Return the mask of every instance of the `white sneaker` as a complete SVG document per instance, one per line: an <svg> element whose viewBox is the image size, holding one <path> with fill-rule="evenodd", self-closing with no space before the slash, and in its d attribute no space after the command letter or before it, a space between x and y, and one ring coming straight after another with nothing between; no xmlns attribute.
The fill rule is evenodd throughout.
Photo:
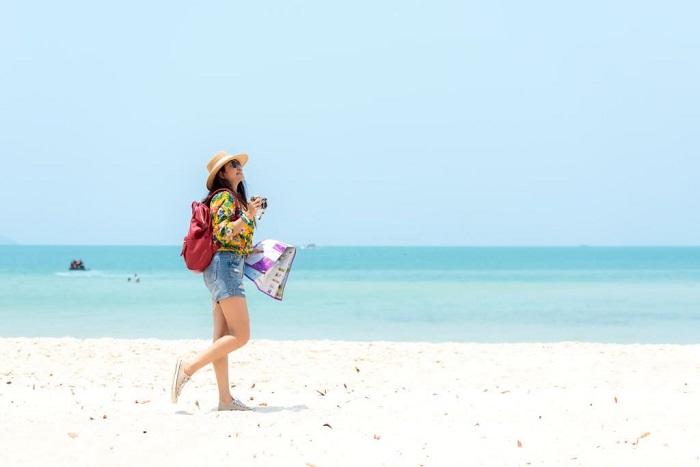
<svg viewBox="0 0 700 467"><path fill-rule="evenodd" d="M182 358L179 358L176 363L175 371L171 387L171 400L173 404L177 403L180 394L184 385L188 382L190 378L184 371L182 364L183 362Z"/></svg>
<svg viewBox="0 0 700 467"><path fill-rule="evenodd" d="M219 404L218 409L220 411L246 411L253 410L252 408L245 405L239 400L235 398L233 398L232 402L228 404Z"/></svg>

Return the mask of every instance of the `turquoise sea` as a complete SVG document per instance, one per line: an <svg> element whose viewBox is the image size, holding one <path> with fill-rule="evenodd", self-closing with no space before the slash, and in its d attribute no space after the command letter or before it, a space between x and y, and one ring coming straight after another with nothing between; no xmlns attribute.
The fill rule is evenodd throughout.
<svg viewBox="0 0 700 467"><path fill-rule="evenodd" d="M583 247L557 248L401 247L322 247L299 250L281 303L259 293L252 282L246 280L253 338L415 341L440 342L542 342L575 341L618 343L700 343L700 248L623 248ZM29 336L57 336L178 339L211 337L211 303L201 276L187 271L179 255L180 247L86 246L0 246L0 337ZM68 270L71 260L81 258L90 271L72 272ZM126 280L138 273L140 282Z"/></svg>

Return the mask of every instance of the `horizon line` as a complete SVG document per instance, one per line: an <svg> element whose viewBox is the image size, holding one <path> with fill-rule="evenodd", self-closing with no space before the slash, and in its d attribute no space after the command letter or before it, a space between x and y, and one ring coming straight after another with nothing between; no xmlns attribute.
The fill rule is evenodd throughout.
<svg viewBox="0 0 700 467"><path fill-rule="evenodd" d="M462 244L454 245L414 244L392 245L373 244L369 245L337 244L323 244L305 243L307 244L291 245L301 249L328 248L421 248L425 247L430 248L695 248L700 247L700 244L692 245L694 244L677 245L671 244L581 244L541 245L529 244L497 245L479 244L467 245ZM0 243L0 247L5 246L32 247L169 247L167 248L176 247L181 248L182 244L50 244L28 243Z"/></svg>

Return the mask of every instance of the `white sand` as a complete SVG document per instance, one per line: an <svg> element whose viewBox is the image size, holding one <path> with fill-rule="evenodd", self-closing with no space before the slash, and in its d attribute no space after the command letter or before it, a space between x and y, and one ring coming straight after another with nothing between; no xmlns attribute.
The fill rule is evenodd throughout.
<svg viewBox="0 0 700 467"><path fill-rule="evenodd" d="M205 341L0 338L0 464L5 465L349 465L514 465L667 466L700 465L700 346L569 344L462 344L358 343L323 341L254 341L230 357L233 393L257 409L253 412L216 412L216 390L213 370L207 366L186 386L177 406L170 403L169 387L176 355L204 347Z"/></svg>

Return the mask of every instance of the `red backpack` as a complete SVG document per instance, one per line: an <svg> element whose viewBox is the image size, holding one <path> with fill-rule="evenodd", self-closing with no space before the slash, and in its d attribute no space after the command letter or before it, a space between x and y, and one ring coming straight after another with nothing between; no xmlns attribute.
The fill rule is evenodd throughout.
<svg viewBox="0 0 700 467"><path fill-rule="evenodd" d="M226 189L219 189L212 193L203 202L193 201L192 206L192 214L188 232L184 239L181 254L184 258L187 268L196 273L201 273L207 268L219 246L218 242L214 240L210 209L209 204L214 195L223 191L231 191Z"/></svg>

